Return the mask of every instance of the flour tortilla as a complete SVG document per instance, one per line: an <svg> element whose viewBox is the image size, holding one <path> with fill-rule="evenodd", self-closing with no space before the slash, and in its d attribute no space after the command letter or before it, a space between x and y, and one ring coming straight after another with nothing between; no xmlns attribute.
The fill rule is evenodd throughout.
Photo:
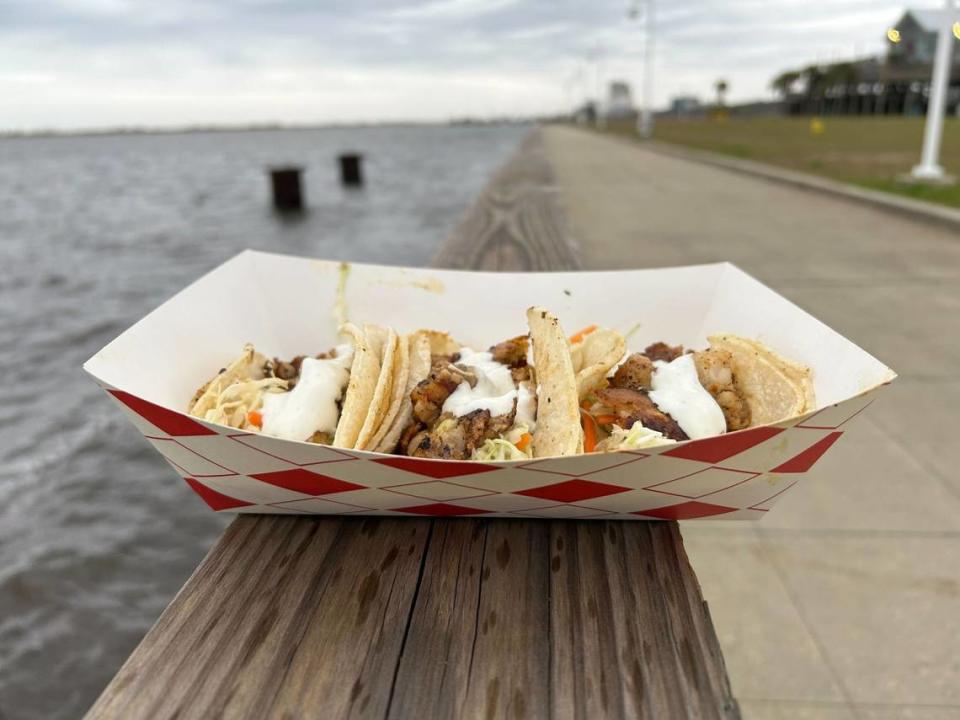
<svg viewBox="0 0 960 720"><path fill-rule="evenodd" d="M732 355L734 374L750 408L752 426L777 423L813 410L816 406L811 369L787 359L758 341L729 334L718 334L708 337L711 347L729 351Z"/></svg>
<svg viewBox="0 0 960 720"><path fill-rule="evenodd" d="M583 453L583 439L579 416L579 407L576 380L568 340L557 318L544 308L533 307L527 310L527 316L533 348L533 358L539 384L538 391L537 425L533 435L532 447L534 457L564 456Z"/></svg>
<svg viewBox="0 0 960 720"><path fill-rule="evenodd" d="M413 415L413 406L410 397L412 390L422 381L428 377L431 367L431 337L427 331L419 331L407 337L408 351L408 369L405 386L391 422L379 442L373 445L373 449L378 452L390 453L394 450L404 430L411 422Z"/></svg>
<svg viewBox="0 0 960 720"><path fill-rule="evenodd" d="M581 401L602 382L612 367L620 361L626 352L626 342L622 334L614 330L606 328L600 328L584 336L580 342L571 345L571 359L574 367L578 397Z"/></svg>
<svg viewBox="0 0 960 720"><path fill-rule="evenodd" d="M349 382L345 392L340 417L332 445L341 448L354 448L364 424L377 387L381 369L382 339L378 334L370 339L365 332L355 325L348 323L340 327L340 333L349 337L354 348L354 353Z"/></svg>
<svg viewBox="0 0 960 720"><path fill-rule="evenodd" d="M394 377L398 354L399 338L393 329L368 324L364 326L364 333L377 356L380 364L380 369L372 398L366 412L365 418L353 447L361 450L370 449L370 443L388 411L393 394Z"/></svg>
<svg viewBox="0 0 960 720"><path fill-rule="evenodd" d="M448 333L440 331L420 329L416 334L426 337L429 345L430 353L434 355L451 355L460 351L462 345L451 337Z"/></svg>
<svg viewBox="0 0 960 720"><path fill-rule="evenodd" d="M408 381L410 362L410 353L409 348L410 336L400 334L397 338L397 347L391 370L385 363L382 373L390 372L392 376L390 397L386 410L381 416L377 424L377 428L370 440L366 444L365 449L377 451L387 433L390 429L402 405Z"/></svg>

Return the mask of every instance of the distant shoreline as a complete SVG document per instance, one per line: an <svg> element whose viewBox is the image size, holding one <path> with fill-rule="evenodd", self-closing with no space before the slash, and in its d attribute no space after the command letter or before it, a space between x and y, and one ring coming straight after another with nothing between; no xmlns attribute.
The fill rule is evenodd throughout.
<svg viewBox="0 0 960 720"><path fill-rule="evenodd" d="M389 128L412 127L458 127L529 124L546 120L543 118L505 117L501 118L479 119L468 118L443 121L410 121L354 122L307 124L261 123L254 123L243 125L193 125L169 127L157 127L143 126L71 129L4 130L0 132L1 139L72 137L173 134L288 131L289 130L313 130L355 128Z"/></svg>

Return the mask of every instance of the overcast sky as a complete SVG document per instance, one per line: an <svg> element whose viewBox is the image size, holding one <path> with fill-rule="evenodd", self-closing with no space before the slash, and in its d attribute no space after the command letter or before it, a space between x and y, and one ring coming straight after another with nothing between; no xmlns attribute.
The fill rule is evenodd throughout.
<svg viewBox="0 0 960 720"><path fill-rule="evenodd" d="M642 72L642 35L639 22L627 19L628 0L345 0L339 3L307 0L0 0L0 129L79 128L130 125L169 126L204 123L371 121L549 113L595 90L597 78L639 80ZM882 51L885 29L899 18L905 6L884 0L692 0L661 2L657 11L656 100L660 106L679 93L710 97L717 77L730 81L730 101L769 97L768 82L781 69ZM916 7L940 6L922 0Z"/></svg>

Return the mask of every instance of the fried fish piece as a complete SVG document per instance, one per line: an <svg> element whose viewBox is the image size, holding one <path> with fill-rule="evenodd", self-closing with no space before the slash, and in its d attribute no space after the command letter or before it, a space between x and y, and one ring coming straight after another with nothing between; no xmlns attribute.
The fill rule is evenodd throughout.
<svg viewBox="0 0 960 720"><path fill-rule="evenodd" d="M502 342L489 348L493 360L513 368L526 366L529 343L529 336L525 335L521 335Z"/></svg>
<svg viewBox="0 0 960 720"><path fill-rule="evenodd" d="M748 428L751 423L751 411L745 395L739 385L734 371L732 354L727 350L712 348L692 353L700 383L711 395L723 411L728 432Z"/></svg>
<svg viewBox="0 0 960 720"><path fill-rule="evenodd" d="M422 430L411 438L406 447L408 455L415 457L465 460L470 459L474 451L484 444L486 440L498 437L513 426L515 411L499 416L491 416L489 410L476 410L461 417L456 417L450 414L441 415L431 430Z"/></svg>
<svg viewBox="0 0 960 720"><path fill-rule="evenodd" d="M645 349L643 354L647 356L652 361L659 361L670 362L683 354L683 346L671 346L663 342L657 342L650 345Z"/></svg>
<svg viewBox="0 0 960 720"><path fill-rule="evenodd" d="M413 404L413 416L418 422L428 425L439 417L444 403L450 395L465 378L463 373L448 363L444 361L434 364L428 377L416 385L410 393L410 398Z"/></svg>
<svg viewBox="0 0 960 720"><path fill-rule="evenodd" d="M658 408L645 392L627 388L611 387L596 391L595 395L599 403L608 408L617 416L616 425L628 430L637 422L641 422L644 427L662 433L665 437L679 441L690 439L672 417Z"/></svg>
<svg viewBox="0 0 960 720"><path fill-rule="evenodd" d="M619 367L610 381L611 387L624 388L640 391L652 389L652 377L654 370L654 365L649 357L640 353L633 353Z"/></svg>

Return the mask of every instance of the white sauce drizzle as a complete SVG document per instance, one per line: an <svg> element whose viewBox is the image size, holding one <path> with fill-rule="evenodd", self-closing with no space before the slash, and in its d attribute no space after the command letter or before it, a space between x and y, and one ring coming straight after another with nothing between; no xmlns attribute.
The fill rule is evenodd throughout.
<svg viewBox="0 0 960 720"><path fill-rule="evenodd" d="M526 425L531 433L536 429L537 395L535 390L530 382L523 382L518 385L517 410L515 418L515 425Z"/></svg>
<svg viewBox="0 0 960 720"><path fill-rule="evenodd" d="M510 413L514 406L514 400L519 396L509 367L493 360L491 352L475 352L469 348L464 347L460 351L461 356L457 364L469 367L476 376L477 381L473 387L466 381L460 383L443 404L442 411L460 417L476 410L488 410L493 417Z"/></svg>
<svg viewBox="0 0 960 720"><path fill-rule="evenodd" d="M337 404L349 380L349 372L353 356L353 348L349 344L336 347L336 357L328 359L304 358L296 386L290 392L270 393L263 395L262 420L262 433L285 439L303 441L308 439L316 432L335 433L340 411Z"/></svg>
<svg viewBox="0 0 960 720"><path fill-rule="evenodd" d="M652 376L652 390L649 394L650 399L663 411L671 415L691 439L696 439L718 435L726 432L726 421L722 410L707 390L700 384L692 355L684 354L669 363L659 361L655 363L656 369Z"/></svg>

